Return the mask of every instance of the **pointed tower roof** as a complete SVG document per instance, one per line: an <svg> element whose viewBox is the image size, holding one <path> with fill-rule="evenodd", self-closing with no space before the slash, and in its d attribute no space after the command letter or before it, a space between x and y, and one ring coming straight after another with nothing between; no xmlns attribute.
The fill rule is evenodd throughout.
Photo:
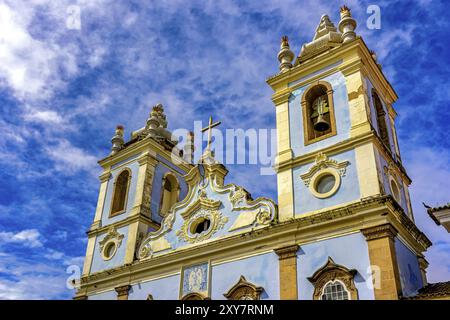
<svg viewBox="0 0 450 320"><path fill-rule="evenodd" d="M320 22L317 28L316 29L313 41L318 39L323 36L331 32L337 32L337 28L335 27L333 23L330 19L328 15L322 15L321 18Z"/></svg>
<svg viewBox="0 0 450 320"><path fill-rule="evenodd" d="M303 45L299 55L295 63L297 65L304 61L313 57L334 47L336 47L342 44L342 35L337 29L331 20L328 15L322 15L319 25L316 29L315 34L312 41Z"/></svg>

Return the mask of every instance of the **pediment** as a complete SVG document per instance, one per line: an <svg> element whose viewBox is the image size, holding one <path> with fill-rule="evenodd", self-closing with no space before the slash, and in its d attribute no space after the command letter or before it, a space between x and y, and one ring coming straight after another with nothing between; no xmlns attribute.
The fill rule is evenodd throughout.
<svg viewBox="0 0 450 320"><path fill-rule="evenodd" d="M198 164L185 176L189 189L185 199L175 204L163 220L160 229L154 232L149 232L142 241L137 256L141 259L148 259L154 256L166 254L178 250L182 250L209 241L214 241L232 236L239 233L247 232L266 227L274 221L277 213L276 205L271 199L265 198L251 199L250 194L243 188L234 184L224 185L223 181L227 171L224 166L220 164L204 165Z"/></svg>

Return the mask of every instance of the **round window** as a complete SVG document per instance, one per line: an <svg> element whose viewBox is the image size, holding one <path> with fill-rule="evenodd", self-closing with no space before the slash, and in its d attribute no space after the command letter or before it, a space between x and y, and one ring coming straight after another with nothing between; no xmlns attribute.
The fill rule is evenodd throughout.
<svg viewBox="0 0 450 320"><path fill-rule="evenodd" d="M335 194L339 188L341 181L339 173L336 170L329 168L322 170L314 175L311 179L309 186L310 192L316 197L322 199L327 198Z"/></svg>
<svg viewBox="0 0 450 320"><path fill-rule="evenodd" d="M210 219L203 217L201 217L191 223L190 232L192 234L200 234L208 230L211 224L211 223Z"/></svg>
<svg viewBox="0 0 450 320"><path fill-rule="evenodd" d="M115 253L116 245L114 242L111 242L107 244L104 250L104 256L106 259L110 259L114 254Z"/></svg>
<svg viewBox="0 0 450 320"><path fill-rule="evenodd" d="M394 180L391 180L391 188L392 194L395 200L400 203L400 193L398 188L397 185Z"/></svg>
<svg viewBox="0 0 450 320"><path fill-rule="evenodd" d="M335 185L336 181L335 175L327 174L318 179L318 181L316 184L316 191L321 194L325 194L331 191Z"/></svg>

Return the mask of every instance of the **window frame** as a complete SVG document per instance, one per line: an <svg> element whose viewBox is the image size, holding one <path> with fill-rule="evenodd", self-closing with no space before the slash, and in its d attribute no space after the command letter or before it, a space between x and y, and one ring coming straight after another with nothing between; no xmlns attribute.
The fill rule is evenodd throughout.
<svg viewBox="0 0 450 320"><path fill-rule="evenodd" d="M301 104L303 124L304 145L306 146L317 142L331 137L337 135L337 132L335 116L333 95L334 91L330 83L322 80L312 82L304 92L302 96ZM315 129L310 128L311 124L309 117L309 113L307 109L309 106L307 99L307 94L317 86L323 86L326 88L326 92L328 100L329 108L330 124L331 131L328 133L318 137L314 138L309 138L309 131Z"/></svg>
<svg viewBox="0 0 450 320"><path fill-rule="evenodd" d="M326 283L323 285L321 293L319 297L319 300L323 300L323 295L324 297L326 287L330 284L333 284L337 282L341 284L347 294L348 298L348 300L352 300L352 296L350 291L348 289L344 282L339 279L333 279L335 280L330 280Z"/></svg>
<svg viewBox="0 0 450 320"><path fill-rule="evenodd" d="M177 177L173 172L170 171L165 173L161 181L161 189L160 200L159 204L158 215L162 217L163 219L170 211L170 210L174 204L180 201L179 197L180 195L180 190L181 188L180 183ZM164 195L165 187L164 189L165 184L168 179L173 179L176 185L174 186L173 187L172 182L169 180L170 183L171 182L172 192L171 190L170 193L172 198L172 193L176 193L176 197L175 202L170 205L166 213L162 213L163 206L164 202Z"/></svg>
<svg viewBox="0 0 450 320"><path fill-rule="evenodd" d="M127 210L128 195L130 190L130 186L132 178L132 171L128 168L124 168L115 178L115 180L113 186L113 191L111 199L109 214L109 218L111 218L117 216L126 212ZM117 183L118 179L126 170L128 173L128 180L126 184L126 190L124 202L124 208L121 210L114 212L113 213L113 208L114 200L116 195L117 187Z"/></svg>

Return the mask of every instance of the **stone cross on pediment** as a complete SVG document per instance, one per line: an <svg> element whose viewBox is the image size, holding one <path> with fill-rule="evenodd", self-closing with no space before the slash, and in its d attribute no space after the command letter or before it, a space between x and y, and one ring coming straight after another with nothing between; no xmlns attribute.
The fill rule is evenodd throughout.
<svg viewBox="0 0 450 320"><path fill-rule="evenodd" d="M213 128L221 124L221 122L220 121L213 123L213 119L210 115L208 126L202 129L202 132L208 131L207 144L207 146L201 158L201 162L206 163L214 163L214 157L211 151L212 130L212 128Z"/></svg>

